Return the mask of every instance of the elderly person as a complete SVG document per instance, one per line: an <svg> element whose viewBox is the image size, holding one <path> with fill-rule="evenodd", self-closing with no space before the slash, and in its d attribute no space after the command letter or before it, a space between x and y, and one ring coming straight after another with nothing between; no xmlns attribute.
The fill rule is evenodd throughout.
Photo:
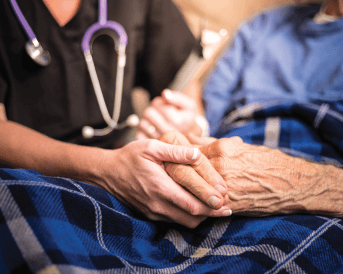
<svg viewBox="0 0 343 274"><path fill-rule="evenodd" d="M342 59L343 7L343 0L330 0L324 2L319 10L317 5L309 6L287 7L264 13L243 25L236 35L231 46L221 58L216 69L210 77L204 91L204 97L207 118L209 122L212 135L218 138L238 136L242 138L214 140L200 140L194 136L189 139L197 145L206 144L201 149L224 179L228 188L227 203L234 212L246 215L261 215L303 212L319 213L332 216L342 216L343 208L341 190L343 157L343 131L343 85ZM198 197L205 201L209 198L205 191L201 191L202 186L201 181L191 178L195 173L182 171L190 168L174 165L170 174L174 179L181 181L193 181L193 187L198 189ZM184 95L174 94L176 100ZM164 108L155 107L163 114ZM189 144L186 140L179 144ZM199 173L207 171L196 169Z"/></svg>
<svg viewBox="0 0 343 274"><path fill-rule="evenodd" d="M205 95L207 112L212 132L218 139L203 139L190 135L186 138L179 133L168 132L161 140L175 145L164 144L159 141L134 143L116 151L108 151L100 161L93 161L92 153L82 154L78 147L74 146L75 156L82 155L87 165L80 167L92 170L109 182L119 180L117 195L90 184L66 178L49 177L30 170L0 169L0 273L22 272L27 273L200 273L340 273L343 268L343 221L329 216L342 216L342 169L334 166L342 164L342 74L341 66L342 20L335 15L342 14L341 1L327 1L327 6L323 6L322 12L331 14L328 20L318 7L286 7L259 15L241 28L233 47L222 59L211 78ZM215 215L205 203L215 202L214 190L223 195ZM173 106L171 98L163 98L159 110L162 114L165 106ZM55 144L51 149L59 150L63 147L46 139L43 144ZM272 97L282 101L263 105L263 101ZM247 218L241 215L275 215L270 217ZM165 157L164 151L178 156L175 165L172 157ZM325 51L313 51L321 40ZM142 215L137 208L151 219L168 222L154 222ZM208 218L212 216L229 215L233 212L232 217ZM175 115L186 109L179 107L174 109ZM323 215L293 214L288 213L320 213ZM180 200L175 191L187 196ZM28 156L20 161L36 161ZM105 170L115 170L110 178ZM157 203L151 202L151 198L158 196ZM173 180L164 174L166 168ZM73 156L65 160L73 164ZM177 121L170 121L169 125L176 125ZM161 193L169 198L163 201ZM124 165L136 167L128 170ZM201 154L193 147L200 147ZM16 139L24 140L17 134ZM131 203L133 207L124 206Z"/></svg>

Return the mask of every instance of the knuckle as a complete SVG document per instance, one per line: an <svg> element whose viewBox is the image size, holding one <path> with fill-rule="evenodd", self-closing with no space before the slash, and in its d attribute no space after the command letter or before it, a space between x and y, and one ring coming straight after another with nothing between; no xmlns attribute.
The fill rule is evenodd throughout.
<svg viewBox="0 0 343 274"><path fill-rule="evenodd" d="M162 210L162 206L157 202L156 201L152 202L149 206L149 209L152 214L153 215L157 214L161 214Z"/></svg>
<svg viewBox="0 0 343 274"><path fill-rule="evenodd" d="M151 106L149 106L149 108L148 106L144 112L143 116L145 119L149 119L147 118L152 117L155 111L155 109Z"/></svg>
<svg viewBox="0 0 343 274"><path fill-rule="evenodd" d="M220 150L220 151L226 148L228 144L229 141L230 143L230 139L226 139L226 140L221 139L217 141L216 140L215 144L218 150Z"/></svg>
<svg viewBox="0 0 343 274"><path fill-rule="evenodd" d="M175 130L171 130L166 132L162 135L162 136L160 140L167 143L171 144L175 144L178 143L177 140L180 135L181 134L177 131Z"/></svg>
<svg viewBox="0 0 343 274"><path fill-rule="evenodd" d="M191 174L191 169L184 165L176 164L172 167L172 171L173 177L181 183L186 181L190 178Z"/></svg>
<svg viewBox="0 0 343 274"><path fill-rule="evenodd" d="M195 216L199 216L200 215L200 211L199 207L193 204L188 204L186 205L187 209L187 210L189 213L190 214L195 217Z"/></svg>
<svg viewBox="0 0 343 274"><path fill-rule="evenodd" d="M238 136L235 136L230 139L235 142L243 143L243 142L242 138Z"/></svg>

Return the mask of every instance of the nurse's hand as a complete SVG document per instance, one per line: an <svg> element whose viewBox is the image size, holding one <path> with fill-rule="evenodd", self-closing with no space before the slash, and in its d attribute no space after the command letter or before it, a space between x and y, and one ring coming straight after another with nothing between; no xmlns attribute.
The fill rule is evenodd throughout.
<svg viewBox="0 0 343 274"><path fill-rule="evenodd" d="M222 194L226 195L226 187L222 178L210 165L208 161L206 163L209 167L212 185L208 184L205 193L200 193L194 185L189 181L180 181L177 183L165 172L164 162L168 162L181 163L185 165L192 165L204 157L197 148L182 146L170 145L157 140L149 140L135 141L120 149L106 151L99 167L100 185L116 197L125 204L138 210L152 220L176 222L190 228L194 228L209 216L214 217L222 216L225 209L227 214L228 207L224 206L224 199ZM220 192L212 186L222 185ZM196 196L200 197L205 202L201 202Z"/></svg>
<svg viewBox="0 0 343 274"><path fill-rule="evenodd" d="M195 121L196 117L199 116L196 103L189 97L179 92L165 90L160 97L154 98L150 106L145 111L142 119L139 125L136 136L137 140L141 140L149 138L159 139L165 132L172 130L176 130L186 134L192 133L199 136L202 134L202 130Z"/></svg>

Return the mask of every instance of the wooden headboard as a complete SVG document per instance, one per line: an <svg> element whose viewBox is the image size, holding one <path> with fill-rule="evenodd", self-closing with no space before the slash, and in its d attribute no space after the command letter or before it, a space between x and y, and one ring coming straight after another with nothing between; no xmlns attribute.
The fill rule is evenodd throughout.
<svg viewBox="0 0 343 274"><path fill-rule="evenodd" d="M276 6L291 4L297 4L309 2L322 2L322 0L248 0L173 0L183 13L192 31L197 38L199 35L199 26L201 18L206 18L208 22L207 28L211 30L218 31L223 28L227 30L231 34L241 22L247 19L258 11Z"/></svg>

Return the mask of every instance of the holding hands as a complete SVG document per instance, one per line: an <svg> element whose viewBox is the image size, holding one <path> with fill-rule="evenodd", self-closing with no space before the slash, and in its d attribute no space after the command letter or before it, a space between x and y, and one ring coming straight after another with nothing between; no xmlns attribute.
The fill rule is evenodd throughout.
<svg viewBox="0 0 343 274"><path fill-rule="evenodd" d="M224 206L224 196L227 192L225 183L222 178L215 170L204 156L200 153L199 149L186 146L178 146L169 144L156 140L151 139L133 142L120 149L107 151L106 150L101 162L98 166L99 181L99 185L115 196L126 205L136 208L150 219L162 221L173 221L190 228L194 228L209 216L214 217L226 216L230 214L228 206ZM169 162L180 163L186 166L192 167L193 165L197 166L200 160L202 166L207 172L205 178L196 178L203 180L211 179L213 186L207 185L205 194L199 192L197 188L192 185L193 181L180 180L178 185L165 171L164 162ZM199 195L206 195L206 199L202 203L196 196ZM113 173L113 167L117 168Z"/></svg>
<svg viewBox="0 0 343 274"><path fill-rule="evenodd" d="M342 184L343 178L341 170L333 166L314 163L287 155L278 150L244 143L239 137L225 138L217 140L213 138L201 138L189 135L188 140L181 134L176 132L169 132L161 140L181 145L198 145L203 155L207 157L213 167L224 179L227 190L225 198L225 203L235 214L251 216L263 216L280 214L309 213L341 217L343 213ZM211 184L211 176L207 176L207 166L201 166L201 160L190 166L172 163L165 164L168 174L176 181L188 182L201 193L196 196L204 202L207 198L206 193L207 183ZM199 173L207 180L199 180ZM192 168L197 172L191 171Z"/></svg>

